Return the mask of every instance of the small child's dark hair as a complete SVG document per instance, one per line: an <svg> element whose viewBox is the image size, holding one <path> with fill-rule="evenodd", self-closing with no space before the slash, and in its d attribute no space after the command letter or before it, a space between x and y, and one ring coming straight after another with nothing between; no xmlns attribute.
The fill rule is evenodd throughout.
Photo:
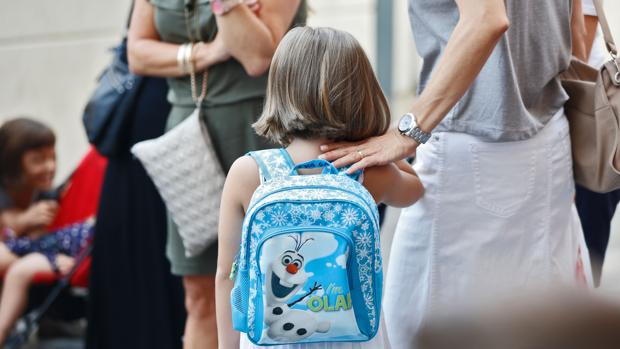
<svg viewBox="0 0 620 349"><path fill-rule="evenodd" d="M20 117L5 122L0 128L0 185L7 186L19 179L22 174L22 157L27 151L48 146L54 146L56 139L54 133L49 127L42 123L32 119Z"/></svg>

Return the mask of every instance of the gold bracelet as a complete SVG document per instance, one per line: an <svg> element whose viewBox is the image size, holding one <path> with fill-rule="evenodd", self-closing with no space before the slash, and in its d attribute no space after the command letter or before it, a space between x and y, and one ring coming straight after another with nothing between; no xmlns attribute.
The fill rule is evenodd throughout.
<svg viewBox="0 0 620 349"><path fill-rule="evenodd" d="M182 73L183 71L183 59L184 45L186 44L181 44L183 45L180 45L177 51L177 66Z"/></svg>
<svg viewBox="0 0 620 349"><path fill-rule="evenodd" d="M185 44L180 45L178 50L177 53L177 65L182 74L189 74L190 72L188 69L186 61L187 59L186 57L188 53L187 50L190 44L189 43L185 43Z"/></svg>
<svg viewBox="0 0 620 349"><path fill-rule="evenodd" d="M184 66L185 72L186 74L190 74L194 72L193 61L193 50L194 44L192 43L188 43L186 49L183 59Z"/></svg>

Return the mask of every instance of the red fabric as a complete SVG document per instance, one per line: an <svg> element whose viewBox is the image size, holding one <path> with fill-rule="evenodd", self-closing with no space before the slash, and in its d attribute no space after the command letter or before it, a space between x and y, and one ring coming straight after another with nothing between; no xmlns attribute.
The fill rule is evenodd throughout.
<svg viewBox="0 0 620 349"><path fill-rule="evenodd" d="M89 283L89 279L91 262L91 256L85 258L76 271L75 275L71 279L71 286L78 287L87 288Z"/></svg>
<svg viewBox="0 0 620 349"><path fill-rule="evenodd" d="M69 185L59 201L59 211L55 220L49 227L49 231L53 231L71 224L85 220L96 215L98 208L99 199L105 171L107 163L107 159L98 154L94 148L91 148L72 175L69 181ZM71 280L71 285L81 287L87 287L91 260L88 256L78 268ZM37 284L49 284L53 283L59 279L58 275L51 273L43 272L45 273L38 273L33 277L33 282Z"/></svg>
<svg viewBox="0 0 620 349"><path fill-rule="evenodd" d="M82 221L88 218L96 215L98 207L100 193L107 161L92 148L84 158L70 178L68 187L62 196L59 203L59 211L54 222L49 226L49 231L53 231L71 224Z"/></svg>

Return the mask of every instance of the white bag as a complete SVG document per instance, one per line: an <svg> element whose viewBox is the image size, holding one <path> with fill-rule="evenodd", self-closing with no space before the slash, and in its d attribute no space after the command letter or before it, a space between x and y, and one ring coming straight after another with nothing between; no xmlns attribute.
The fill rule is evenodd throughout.
<svg viewBox="0 0 620 349"><path fill-rule="evenodd" d="M214 150L205 125L200 122L200 110L196 109L188 118L168 132L158 138L141 142L134 145L131 151L141 162L157 188L164 201L172 219L178 227L184 245L186 257L196 256L213 242L217 237L220 200L225 177Z"/></svg>

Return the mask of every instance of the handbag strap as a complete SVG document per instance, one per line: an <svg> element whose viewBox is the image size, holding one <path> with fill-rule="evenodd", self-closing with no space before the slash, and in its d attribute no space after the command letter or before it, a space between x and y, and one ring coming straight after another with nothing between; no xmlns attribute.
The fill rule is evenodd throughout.
<svg viewBox="0 0 620 349"><path fill-rule="evenodd" d="M605 42L607 49L615 61L618 57L618 53L616 45L612 35L604 9L603 4L603 0L593 0L596 9L598 20L600 24L604 37Z"/></svg>

